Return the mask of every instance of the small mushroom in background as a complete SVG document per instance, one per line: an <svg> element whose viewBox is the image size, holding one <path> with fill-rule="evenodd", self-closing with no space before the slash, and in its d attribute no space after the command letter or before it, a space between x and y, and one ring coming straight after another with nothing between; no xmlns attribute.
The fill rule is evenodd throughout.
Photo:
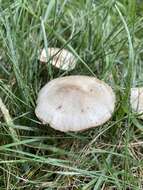
<svg viewBox="0 0 143 190"><path fill-rule="evenodd" d="M48 83L40 90L37 101L37 106L35 110L36 116L41 120L43 124L50 124L51 127L57 130L65 132L72 131L82 131L89 128L95 127L101 125L111 118L113 112L115 107L115 95L111 87L104 82L94 77L82 76L69 76L65 77L59 78L52 80Z"/></svg>
<svg viewBox="0 0 143 190"><path fill-rule="evenodd" d="M131 90L130 103L133 110L135 112L138 114L142 114L138 117L141 119L143 119L143 87L138 87L134 88L131 88Z"/></svg>
<svg viewBox="0 0 143 190"><path fill-rule="evenodd" d="M65 49L55 48L52 47L47 49L48 59L46 55L46 51L44 48L42 51L39 59L40 61L45 63L49 61L47 60L51 60L52 65L62 70L69 70L69 71L74 69L76 65L76 61L77 61L75 57L72 53Z"/></svg>

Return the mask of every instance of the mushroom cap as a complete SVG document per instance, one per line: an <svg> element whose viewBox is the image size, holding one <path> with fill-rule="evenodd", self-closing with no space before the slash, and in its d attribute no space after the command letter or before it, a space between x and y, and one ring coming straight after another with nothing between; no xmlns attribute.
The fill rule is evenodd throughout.
<svg viewBox="0 0 143 190"><path fill-rule="evenodd" d="M46 52L46 51L47 50L43 49L40 56L40 61L43 62L47 62L50 58L51 60L52 65L62 70L73 70L75 68L76 64L76 59L74 55L72 53L65 49L56 48L52 48L52 47L47 49L48 53L49 59L47 59Z"/></svg>
<svg viewBox="0 0 143 190"><path fill-rule="evenodd" d="M131 90L130 103L133 110L134 111L139 114L142 114L143 112L143 87L134 87L136 88L131 88ZM142 119L143 119L143 115L140 115L139 118Z"/></svg>
<svg viewBox="0 0 143 190"><path fill-rule="evenodd" d="M52 80L48 83L40 90L37 101L37 106L35 112L38 118L45 124L50 124L51 127L57 130L65 132L70 131L81 131L90 128L98 126L106 122L111 117L114 110L115 104L115 95L113 91L110 86L109 86L104 82L94 77L82 76L68 76L66 77L59 78Z"/></svg>

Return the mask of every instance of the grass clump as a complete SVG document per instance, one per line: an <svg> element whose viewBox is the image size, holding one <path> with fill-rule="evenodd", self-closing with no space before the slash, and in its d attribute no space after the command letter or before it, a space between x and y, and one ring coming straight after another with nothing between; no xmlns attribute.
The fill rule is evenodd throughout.
<svg viewBox="0 0 143 190"><path fill-rule="evenodd" d="M143 189L143 168L142 157L143 152L142 145L143 129L141 121L136 118L131 112L129 102L130 90L131 86L139 86L143 84L142 64L143 58L142 50L143 48L143 39L142 32L143 20L142 1L132 0L89 0L74 0L70 1L64 0L52 0L48 1L36 0L23 0L6 1L0 0L0 86L1 108L3 107L5 111L1 109L0 116L0 189L25 189L29 190L40 189L81 189L85 190L116 189L120 190L125 189L131 189L136 190ZM103 126L80 133L62 133L54 130L47 126L42 126L35 116L34 111L38 91L45 83L53 78L73 74L82 74L91 76L95 76L106 81L113 87L117 97L117 105L113 118ZM56 71L50 64L44 65L40 64L38 60L39 52L43 47L51 47L68 48L78 59L78 63L75 70L68 72Z"/></svg>

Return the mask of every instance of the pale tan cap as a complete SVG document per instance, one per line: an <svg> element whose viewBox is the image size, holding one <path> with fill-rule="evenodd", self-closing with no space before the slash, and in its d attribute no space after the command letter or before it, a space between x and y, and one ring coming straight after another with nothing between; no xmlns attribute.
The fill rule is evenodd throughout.
<svg viewBox="0 0 143 190"><path fill-rule="evenodd" d="M47 49L48 57L48 59L46 55L46 51L47 50L43 49L40 56L40 61L42 62L46 62L51 59L51 64L56 67L62 70L72 70L74 69L76 65L76 61L77 61L75 57L72 53L65 49L62 49L50 47L50 48Z"/></svg>
<svg viewBox="0 0 143 190"><path fill-rule="evenodd" d="M131 95L130 100L131 106L133 110L134 111L139 114L142 114L138 117L142 119L143 119L143 87L137 87L135 88L131 88Z"/></svg>
<svg viewBox="0 0 143 190"><path fill-rule="evenodd" d="M110 86L109 86L104 82L94 77L82 76L69 76L55 79L46 84L40 91L38 97L37 102L37 106L35 112L38 118L45 124L50 124L51 127L57 130L66 132L69 131L81 131L90 128L98 126L104 123L109 120L113 113L115 105L115 95L113 91Z"/></svg>

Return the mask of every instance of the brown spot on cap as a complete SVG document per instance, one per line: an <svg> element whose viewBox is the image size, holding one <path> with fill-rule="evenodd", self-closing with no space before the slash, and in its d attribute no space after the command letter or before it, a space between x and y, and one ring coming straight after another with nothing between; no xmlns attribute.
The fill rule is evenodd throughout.
<svg viewBox="0 0 143 190"><path fill-rule="evenodd" d="M62 105L61 105L56 108L57 110L62 108Z"/></svg>

